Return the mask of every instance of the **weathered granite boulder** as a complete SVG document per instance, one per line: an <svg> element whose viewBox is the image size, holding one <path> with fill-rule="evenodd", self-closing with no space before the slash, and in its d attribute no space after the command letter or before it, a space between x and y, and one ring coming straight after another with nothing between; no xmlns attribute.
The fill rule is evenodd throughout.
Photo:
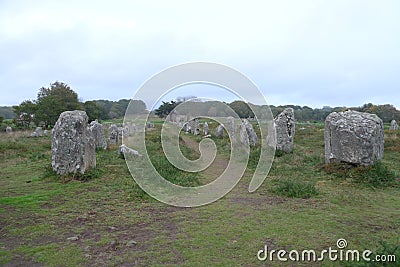
<svg viewBox="0 0 400 267"><path fill-rule="evenodd" d="M235 120L234 118L230 116L231 117L227 117L226 122L227 132L234 138L236 138L235 124Z"/></svg>
<svg viewBox="0 0 400 267"><path fill-rule="evenodd" d="M119 147L118 152L118 157L123 158L125 158L125 156L130 157L142 157L142 155L137 151L126 146L126 145L123 144Z"/></svg>
<svg viewBox="0 0 400 267"><path fill-rule="evenodd" d="M328 115L325 121L325 163L336 162L346 162L361 165L371 165L383 158L384 148L384 133L382 120L377 116L373 114L365 113L354 111L338 112L334 112Z"/></svg>
<svg viewBox="0 0 400 267"><path fill-rule="evenodd" d="M94 138L94 140L96 148L101 149L105 149L107 148L107 144L105 134L104 126L101 124L96 120L90 123L89 128Z"/></svg>
<svg viewBox="0 0 400 267"><path fill-rule="evenodd" d="M399 127L396 121L394 120L392 120L390 126L389 130L393 131L397 131L399 128Z"/></svg>
<svg viewBox="0 0 400 267"><path fill-rule="evenodd" d="M31 136L29 137L41 137L45 135L43 130L42 127L36 127L35 131L29 135Z"/></svg>
<svg viewBox="0 0 400 267"><path fill-rule="evenodd" d="M285 108L274 120L276 131L276 137L277 145L276 149L283 151L288 153L293 151L294 141L295 128L294 111L292 108Z"/></svg>
<svg viewBox="0 0 400 267"><path fill-rule="evenodd" d="M12 133L13 130L12 129L10 126L7 126L6 129L6 133Z"/></svg>
<svg viewBox="0 0 400 267"><path fill-rule="evenodd" d="M223 125L219 124L216 128L214 133L216 137L221 138L223 137L224 133L224 129Z"/></svg>
<svg viewBox="0 0 400 267"><path fill-rule="evenodd" d="M117 147L121 140L121 136L119 127L117 125L113 124L108 128L108 140L107 144L109 148L112 147Z"/></svg>
<svg viewBox="0 0 400 267"><path fill-rule="evenodd" d="M192 119L194 120L190 120L187 124L186 128L187 132L192 133L193 135L197 135L200 134L200 125L198 120L196 119Z"/></svg>
<svg viewBox="0 0 400 267"><path fill-rule="evenodd" d="M203 134L204 136L209 135L209 127L207 122L204 122L203 127Z"/></svg>
<svg viewBox="0 0 400 267"><path fill-rule="evenodd" d="M254 129L247 119L243 119L241 124L239 127L239 138L241 143L247 145L255 146L258 142L258 138L254 130Z"/></svg>
<svg viewBox="0 0 400 267"><path fill-rule="evenodd" d="M82 174L89 169L96 166L96 159L94 138L88 127L88 117L84 111L74 110L76 111L68 111L61 113L52 131L52 169L59 175L77 174L78 173Z"/></svg>

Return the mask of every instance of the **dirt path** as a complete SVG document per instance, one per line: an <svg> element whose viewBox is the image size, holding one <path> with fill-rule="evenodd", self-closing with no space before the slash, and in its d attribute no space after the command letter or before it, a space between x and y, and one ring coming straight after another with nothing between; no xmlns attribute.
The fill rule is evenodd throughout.
<svg viewBox="0 0 400 267"><path fill-rule="evenodd" d="M208 168L201 172L200 172L202 184L206 184L211 182L221 175L223 171L224 171L228 164L228 159L219 153L217 153L216 157L213 162ZM198 143L194 140L188 136L182 136L182 139L186 146L190 148L195 151L198 155L200 155L199 148L199 143Z"/></svg>

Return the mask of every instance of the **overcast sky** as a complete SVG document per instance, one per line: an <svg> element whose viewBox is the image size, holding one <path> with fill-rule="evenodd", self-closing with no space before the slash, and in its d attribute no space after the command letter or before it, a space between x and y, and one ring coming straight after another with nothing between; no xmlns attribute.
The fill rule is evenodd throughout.
<svg viewBox="0 0 400 267"><path fill-rule="evenodd" d="M57 80L69 84L82 100L131 98L143 82L165 68L182 63L194 61L208 61L227 65L240 71L256 83L264 94L269 104L296 104L314 107L331 106L359 106L368 102L379 104L390 103L400 109L400 1L350 1L244 1L240 4L234 1L161 1L0 1L0 105L15 105L26 99L35 99L39 88ZM225 94L208 89L203 92L211 93L210 98L230 99ZM202 96L199 89L188 88L187 92L178 92L182 94Z"/></svg>

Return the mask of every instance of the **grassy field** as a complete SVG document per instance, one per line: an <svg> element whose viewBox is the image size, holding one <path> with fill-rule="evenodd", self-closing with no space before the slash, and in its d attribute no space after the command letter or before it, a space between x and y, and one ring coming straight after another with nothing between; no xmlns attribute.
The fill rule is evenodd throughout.
<svg viewBox="0 0 400 267"><path fill-rule="evenodd" d="M329 247L336 248L336 242L340 237L347 240L349 249L370 250L377 253L397 255L397 262L386 266L400 266L400 189L399 185L400 169L400 136L386 131L384 160L376 168L356 169L345 166L323 166L323 124L306 124L297 126L294 152L289 154L277 154L269 176L260 188L254 193L247 192L252 172L255 167L258 149L252 149L249 165L244 177L230 193L215 203L196 208L176 208L161 203L151 198L136 185L129 172L123 159L117 158L117 150L97 151L97 167L79 180L66 179L61 181L51 172L51 137L27 138L28 133L0 134L0 265L12 266L204 266L382 266L377 264L333 262L326 260L322 262L259 262L256 253L266 245L271 249L299 250L310 249L320 251ZM219 174L227 160L229 142L224 139L215 139L219 151L217 162L202 173L188 175L170 166L163 155L159 141L159 123L146 137L153 162L174 183L191 186L209 182L210 176ZM183 153L195 159L198 155L195 145L199 138L183 135L181 142Z"/></svg>

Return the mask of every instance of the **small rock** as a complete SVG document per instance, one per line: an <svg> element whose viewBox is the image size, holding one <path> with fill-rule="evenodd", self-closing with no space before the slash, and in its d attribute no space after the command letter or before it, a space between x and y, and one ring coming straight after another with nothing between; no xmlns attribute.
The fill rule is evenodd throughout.
<svg viewBox="0 0 400 267"><path fill-rule="evenodd" d="M68 237L67 240L71 241L75 241L79 240L79 236L71 236L73 237Z"/></svg>
<svg viewBox="0 0 400 267"><path fill-rule="evenodd" d="M130 148L123 144L123 145L120 146L118 150L118 157L123 158L126 156L132 157L142 157L142 156L139 152L135 150Z"/></svg>
<svg viewBox="0 0 400 267"><path fill-rule="evenodd" d="M126 246L130 247L131 246L137 245L137 242L133 240L131 240L127 242Z"/></svg>

